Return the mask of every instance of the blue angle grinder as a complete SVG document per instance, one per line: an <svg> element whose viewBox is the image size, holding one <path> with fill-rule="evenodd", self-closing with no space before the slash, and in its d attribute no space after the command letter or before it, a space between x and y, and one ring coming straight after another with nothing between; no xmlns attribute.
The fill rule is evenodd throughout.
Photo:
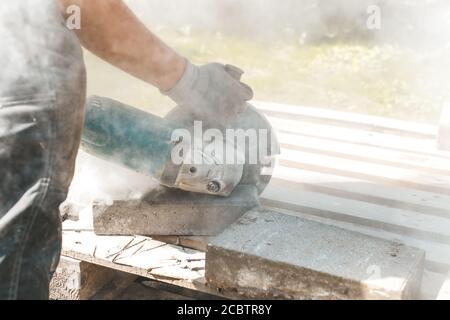
<svg viewBox="0 0 450 320"><path fill-rule="evenodd" d="M273 130L266 118L251 105L241 114L236 122L221 128L212 128L197 119L183 108L175 107L164 119L146 112L110 99L95 96L89 98L86 105L85 121L81 145L82 149L92 155L128 168L141 174L156 178L160 184L139 200L95 201L93 205L93 221L95 233L101 235L134 235L157 236L166 235L189 236L215 236L248 211L260 205L259 196L270 181L275 162L275 157L279 152L279 146Z"/></svg>
<svg viewBox="0 0 450 320"><path fill-rule="evenodd" d="M176 107L164 119L152 114L107 98L94 96L89 98L86 105L85 122L81 145L86 152L109 161L125 166L142 174L156 177L162 185L187 191L225 197L231 195L237 185L252 185L261 193L269 182L274 164L274 158L279 152L279 146L273 130L267 119L252 106L248 106L235 123L229 125L225 128L216 129L210 128L180 107Z"/></svg>

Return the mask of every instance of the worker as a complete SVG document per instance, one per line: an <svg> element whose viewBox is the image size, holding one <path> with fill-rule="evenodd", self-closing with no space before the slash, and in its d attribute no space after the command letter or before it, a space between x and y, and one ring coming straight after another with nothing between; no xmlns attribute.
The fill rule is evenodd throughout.
<svg viewBox="0 0 450 320"><path fill-rule="evenodd" d="M72 177L83 124L86 87L86 78L81 46L113 65L157 88L179 105L206 120L231 121L237 117L253 94L251 88L240 81L242 71L236 67L214 63L201 66L196 66L180 55L158 38L142 24L121 0L2 0L0 6L0 60L2 64L0 74L0 299L48 299L51 276L58 264L61 247L61 222L58 206L65 200ZM80 27L70 30L67 21L74 5L80 10Z"/></svg>

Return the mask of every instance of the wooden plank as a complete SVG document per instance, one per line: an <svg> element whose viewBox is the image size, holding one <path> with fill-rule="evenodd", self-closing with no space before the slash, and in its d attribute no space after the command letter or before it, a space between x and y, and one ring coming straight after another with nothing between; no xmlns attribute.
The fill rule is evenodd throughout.
<svg viewBox="0 0 450 320"><path fill-rule="evenodd" d="M450 102L449 100L442 108L442 110L438 128L438 135L437 139L438 147L442 150L450 151Z"/></svg>
<svg viewBox="0 0 450 320"><path fill-rule="evenodd" d="M117 276L115 277L108 283L98 292L89 299L92 300L109 300L118 299L127 288L134 283L134 281L138 278L135 274L130 274L118 271L116 271Z"/></svg>
<svg viewBox="0 0 450 320"><path fill-rule="evenodd" d="M153 236L152 238L159 241L166 243L184 247L204 252L206 252L207 246L208 241L209 237L199 236Z"/></svg>
<svg viewBox="0 0 450 320"><path fill-rule="evenodd" d="M147 287L141 283L137 283L135 282L127 288L116 298L113 300L134 300L132 301L139 300L190 300L193 298L188 297L178 294L170 292L164 290Z"/></svg>
<svg viewBox="0 0 450 320"><path fill-rule="evenodd" d="M187 280L192 280L202 276L201 272L202 262L204 262L204 253L167 244L146 237L136 236L131 237L127 236L123 237L117 236L98 236L91 232L64 232L63 243L63 252L67 253L74 252L84 255L103 260L112 264L118 264L147 270L153 276ZM175 270L180 272L176 275L172 274Z"/></svg>
<svg viewBox="0 0 450 320"><path fill-rule="evenodd" d="M161 282L148 279L140 278L139 283L143 286L147 288L174 294L182 295L185 299L204 300L213 300L224 299L218 296L205 293L176 286Z"/></svg>
<svg viewBox="0 0 450 320"><path fill-rule="evenodd" d="M313 123L310 122L272 117L268 117L269 121L278 133L285 133L297 135L300 137L323 138L331 141L352 143L356 145L379 147L387 150L398 151L427 156L431 156L444 159L450 159L450 152L437 150L435 139L425 138L415 138L399 136L394 134L382 133L374 132L370 131L344 127L338 127L330 125Z"/></svg>
<svg viewBox="0 0 450 320"><path fill-rule="evenodd" d="M422 138L428 138L435 139L437 135L435 127L428 125L419 123L415 123L379 117L347 112L342 112L323 108L287 105L263 102L254 102L255 106L269 116L274 117L298 120L306 120L312 122L330 124L337 126L351 127L378 132L383 132L394 133L398 135Z"/></svg>
<svg viewBox="0 0 450 320"><path fill-rule="evenodd" d="M363 161L359 161L346 159L283 148L281 148L281 152L279 164L283 166L350 177L366 180L383 184L393 185L441 194L450 195L450 177L419 173L419 172L409 169L397 168L385 165L377 164L369 164Z"/></svg>
<svg viewBox="0 0 450 320"><path fill-rule="evenodd" d="M394 208L389 208L384 206L332 196L315 192L305 191L298 192L284 183L280 184L275 181L265 190L262 196L263 199L274 201L283 205L283 208L306 213L317 216L379 228L388 231L406 235L420 239L429 240L442 243L448 243L450 240L450 219L427 215L420 213Z"/></svg>
<svg viewBox="0 0 450 320"><path fill-rule="evenodd" d="M67 257L88 262L109 268L182 287L215 295L220 295L216 290L209 288L206 284L204 277L205 253L160 242L147 237L136 236L132 237L126 236L96 236L92 231L63 231L63 245L62 254ZM237 297L230 294L229 298Z"/></svg>
<svg viewBox="0 0 450 320"><path fill-rule="evenodd" d="M121 273L114 270L82 261L62 256L57 269L50 284L50 299L55 300L86 300L90 298L101 291L105 286L113 281L117 281L120 279L124 279L130 284L133 280ZM116 290L110 290L109 296L121 293Z"/></svg>
<svg viewBox="0 0 450 320"><path fill-rule="evenodd" d="M330 141L326 139L305 137L300 137L291 134L281 133L277 136L282 147L289 149L320 154L365 162L385 165L389 166L414 170L418 172L450 176L450 159L442 159L429 156L416 155L404 152L388 150L379 147L357 146L351 143Z"/></svg>
<svg viewBox="0 0 450 320"><path fill-rule="evenodd" d="M384 185L366 180L323 173L280 166L279 166L274 169L272 180L282 185L284 181L289 182L286 186L290 186L299 192L303 190L334 196L376 204L394 208L401 208L406 210L444 217L450 219L450 196L400 187L398 186Z"/></svg>

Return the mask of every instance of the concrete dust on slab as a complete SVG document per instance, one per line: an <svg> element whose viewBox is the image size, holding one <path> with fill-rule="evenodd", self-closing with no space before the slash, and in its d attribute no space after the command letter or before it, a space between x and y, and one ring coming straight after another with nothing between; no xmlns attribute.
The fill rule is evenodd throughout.
<svg viewBox="0 0 450 320"><path fill-rule="evenodd" d="M420 287L425 253L423 251L394 242L367 236L342 229L267 210L260 209L249 212L219 236L211 240L208 249L206 261L206 279L212 285L225 290L235 289L242 294L251 298L337 299L403 299L416 297Z"/></svg>

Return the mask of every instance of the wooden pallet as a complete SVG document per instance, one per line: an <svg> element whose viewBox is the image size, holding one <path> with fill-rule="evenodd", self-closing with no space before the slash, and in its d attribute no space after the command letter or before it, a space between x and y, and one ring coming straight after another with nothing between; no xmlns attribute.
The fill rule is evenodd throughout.
<svg viewBox="0 0 450 320"><path fill-rule="evenodd" d="M402 121L315 108L264 103L256 103L257 108L265 113L277 131L282 149L272 181L262 196L263 205L287 214L299 216L386 239L398 241L426 250L426 260L422 294L423 298L435 298L450 268L450 152L438 151L436 147L436 127ZM97 237L90 230L78 232L64 231L64 255L154 279L209 293L213 293L206 285L203 278L204 256L200 251L184 249L172 244L167 244L143 237ZM168 237L161 240L199 249L205 249L205 239Z"/></svg>

